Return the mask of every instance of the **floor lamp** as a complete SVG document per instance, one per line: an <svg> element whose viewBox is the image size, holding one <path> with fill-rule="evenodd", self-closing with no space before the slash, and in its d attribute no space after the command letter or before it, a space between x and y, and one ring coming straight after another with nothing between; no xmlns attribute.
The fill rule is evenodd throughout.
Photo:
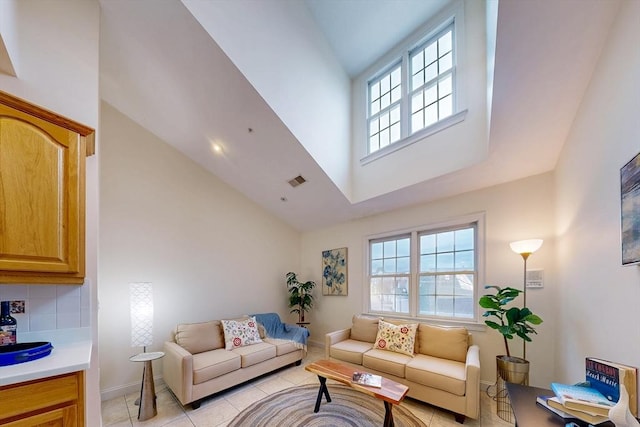
<svg viewBox="0 0 640 427"><path fill-rule="evenodd" d="M132 347L143 346L143 353L130 357L130 361L144 363L143 374L140 396L136 401L136 405L139 405L138 416L138 421L145 421L157 415L157 411L155 389L153 378L152 361L165 355L163 352L155 352L147 353L145 348L153 343L153 304L152 283L146 282L130 283L131 340Z"/></svg>
<svg viewBox="0 0 640 427"><path fill-rule="evenodd" d="M530 255L538 250L542 246L543 240L541 239L531 239L527 240L523 240L510 243L511 250L521 255L524 261L524 268L523 291L524 300L523 307L527 307L526 296L527 295L526 288L527 260ZM527 360L526 359L526 341L523 340L523 359Z"/></svg>

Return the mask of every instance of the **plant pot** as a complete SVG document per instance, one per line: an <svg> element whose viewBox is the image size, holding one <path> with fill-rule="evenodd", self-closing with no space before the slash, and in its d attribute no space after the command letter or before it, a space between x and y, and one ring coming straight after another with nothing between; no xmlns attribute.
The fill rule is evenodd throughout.
<svg viewBox="0 0 640 427"><path fill-rule="evenodd" d="M496 390L497 414L500 418L508 422L513 422L514 419L506 387L506 382L518 384L528 385L529 370L530 362L522 358L503 355L496 356L497 370Z"/></svg>
<svg viewBox="0 0 640 427"><path fill-rule="evenodd" d="M528 385L528 380L529 368L530 364L527 360L517 357L502 355L496 356L497 368L497 375L505 382Z"/></svg>

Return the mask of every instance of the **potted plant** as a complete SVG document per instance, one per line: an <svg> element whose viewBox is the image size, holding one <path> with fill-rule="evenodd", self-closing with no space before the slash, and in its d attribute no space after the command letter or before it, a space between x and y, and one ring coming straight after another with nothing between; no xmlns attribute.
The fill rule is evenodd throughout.
<svg viewBox="0 0 640 427"><path fill-rule="evenodd" d="M530 334L538 334L532 325L540 325L543 321L540 317L532 313L529 308L525 307L521 308L515 307L506 308L506 306L514 300L523 291L510 287L501 288L497 286L487 285L485 289L492 288L496 290L495 294L488 294L481 297L479 301L479 305L487 310L482 317L494 317L498 319L499 323L492 320L485 320L485 324L490 327L499 331L503 336L507 358L511 356L509 346L509 340L513 339L516 335L525 341L531 342Z"/></svg>
<svg viewBox="0 0 640 427"><path fill-rule="evenodd" d="M286 281L289 294L289 307L293 308L289 313L297 313L299 317L299 323L304 323L305 319L304 314L311 309L313 305L314 297L311 293L316 284L312 281L302 282L299 281L296 273L290 272L286 274Z"/></svg>
<svg viewBox="0 0 640 427"><path fill-rule="evenodd" d="M484 289L494 289L496 293L483 295L479 301L479 305L486 309L483 317L498 319L497 321L486 319L485 324L501 333L503 337L506 354L497 356L498 372L505 381L523 383L522 375L526 373L528 379L528 361L518 357L512 357L509 347L509 341L517 336L528 342L532 341L530 335L537 334L534 325L542 324L543 320L526 307L521 308L514 306L506 307L524 291L510 287L503 287L488 285ZM509 372L514 372L515 377L507 378ZM525 366L515 366L516 363Z"/></svg>
<svg viewBox="0 0 640 427"><path fill-rule="evenodd" d="M526 307L521 308L514 306L507 308L509 304L515 300L522 291L511 287L501 287L487 284L484 289L494 289L496 293L483 295L479 301L479 305L486 309L483 317L498 319L497 321L486 319L485 324L501 333L503 337L506 355L496 355L497 370L496 391L498 417L511 422L511 413L510 404L506 395L505 382L520 384L528 384L529 362L523 358L510 356L509 341L517 336L528 342L532 341L530 334L538 334L533 326L543 323L541 318L533 313Z"/></svg>

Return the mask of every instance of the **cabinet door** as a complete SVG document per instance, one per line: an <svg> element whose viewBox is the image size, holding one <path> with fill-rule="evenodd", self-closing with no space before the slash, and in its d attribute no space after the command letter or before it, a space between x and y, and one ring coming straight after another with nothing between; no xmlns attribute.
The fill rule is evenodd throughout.
<svg viewBox="0 0 640 427"><path fill-rule="evenodd" d="M71 373L0 387L0 426L48 426L83 427L85 423L84 416L84 371L80 371Z"/></svg>
<svg viewBox="0 0 640 427"><path fill-rule="evenodd" d="M52 410L2 425L4 427L77 427L78 425L77 415L78 411L76 405L70 405L65 407Z"/></svg>
<svg viewBox="0 0 640 427"><path fill-rule="evenodd" d="M84 271L84 138L77 133L7 106L0 105L0 214L0 280L17 276L16 281L26 281L23 276L45 275L76 278L75 284L82 281ZM57 281L49 277L42 278L41 282L52 283Z"/></svg>

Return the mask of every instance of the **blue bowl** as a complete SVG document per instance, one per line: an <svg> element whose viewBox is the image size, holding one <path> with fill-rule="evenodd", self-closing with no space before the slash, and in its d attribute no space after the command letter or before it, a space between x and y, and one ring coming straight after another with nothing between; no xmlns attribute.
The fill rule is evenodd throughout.
<svg viewBox="0 0 640 427"><path fill-rule="evenodd" d="M0 346L0 366L6 366L36 360L48 356L51 352L53 348L50 342L30 342L26 343L20 343Z"/></svg>

